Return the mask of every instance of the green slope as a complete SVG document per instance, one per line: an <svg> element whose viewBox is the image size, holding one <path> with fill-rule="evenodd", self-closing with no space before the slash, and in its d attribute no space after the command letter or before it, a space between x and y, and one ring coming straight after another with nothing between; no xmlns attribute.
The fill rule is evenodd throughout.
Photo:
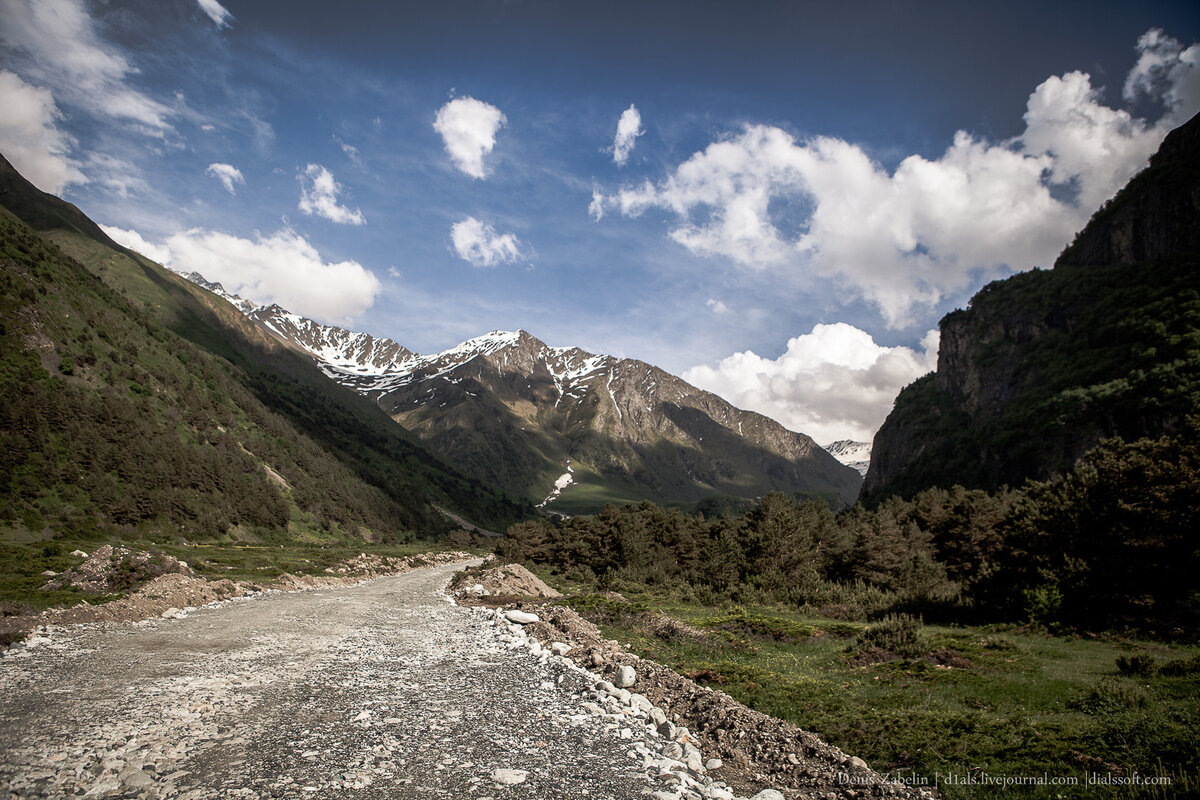
<svg viewBox="0 0 1200 800"><path fill-rule="evenodd" d="M25 538L137 530L151 538L367 538L384 541L439 534L451 526L434 503L486 528L498 528L531 512L528 507L446 466L414 441L369 401L329 382L312 364L276 343L224 302L112 242L77 209L30 186L5 162L0 163L0 203L7 207L0 220L0 258L3 264L0 328L0 525ZM37 233L17 217L44 228Z"/></svg>

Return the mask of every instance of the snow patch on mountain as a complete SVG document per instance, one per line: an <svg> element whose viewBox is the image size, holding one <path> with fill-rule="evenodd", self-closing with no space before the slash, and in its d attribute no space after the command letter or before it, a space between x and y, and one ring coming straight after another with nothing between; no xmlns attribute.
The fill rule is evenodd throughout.
<svg viewBox="0 0 1200 800"><path fill-rule="evenodd" d="M839 440L822 447L842 463L857 470L864 477L870 464L870 459L872 444L868 442L858 442L850 440Z"/></svg>

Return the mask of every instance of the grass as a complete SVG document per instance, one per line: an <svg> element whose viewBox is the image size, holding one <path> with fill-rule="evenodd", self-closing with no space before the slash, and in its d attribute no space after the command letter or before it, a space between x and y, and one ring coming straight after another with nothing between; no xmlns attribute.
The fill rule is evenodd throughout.
<svg viewBox="0 0 1200 800"><path fill-rule="evenodd" d="M664 663L763 712L793 722L866 761L880 772L924 777L947 797L1091 798L1096 797L1160 798L1193 796L1200 783L1200 758L1193 735L1200 723L1200 648L1112 638L1059 637L1021 627L948 627L900 619L871 624L833 620L781 606L715 608L665 594L628 594L631 603L615 602L593 594L565 600L600 625L606 637L618 639L640 655ZM1078 782L1073 785L998 785L977 783L989 776L1042 776ZM1173 785L1135 788L1087 782L1093 774L1104 780L1128 779L1134 775L1169 777ZM542 577L561 590L584 588L544 573ZM677 620L681 626L662 625L659 614ZM680 630L700 630L701 635L678 635ZM904 656L887 650L888 643L906 652Z"/></svg>

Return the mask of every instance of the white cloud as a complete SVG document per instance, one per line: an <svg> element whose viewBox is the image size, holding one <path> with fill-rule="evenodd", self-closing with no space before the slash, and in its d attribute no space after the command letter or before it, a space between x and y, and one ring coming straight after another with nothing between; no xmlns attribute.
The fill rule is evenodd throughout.
<svg viewBox="0 0 1200 800"><path fill-rule="evenodd" d="M844 439L869 442L890 411L899 389L935 368L939 332L931 329L922 340L920 352L907 347L885 347L877 344L868 333L845 323L815 325L811 332L791 339L785 352L777 359L765 359L750 351L732 354L714 366L702 365L686 370L681 377L694 385L717 394L738 407L756 411L779 421L785 427L811 436L820 443Z"/></svg>
<svg viewBox="0 0 1200 800"><path fill-rule="evenodd" d="M453 225L451 229L451 238L454 249L458 256L476 267L491 267L503 263L510 263L521 257L521 244L518 238L510 232L499 236L493 227L473 217L469 217Z"/></svg>
<svg viewBox="0 0 1200 800"><path fill-rule="evenodd" d="M354 261L327 263L307 240L287 228L267 236L257 234L253 240L207 230L193 229L172 235L164 243L170 254L167 262L173 269L183 272L197 271L210 281L220 282L230 292L262 304L276 303L292 311L321 321L343 324L371 306L382 285L373 273Z"/></svg>
<svg viewBox="0 0 1200 800"><path fill-rule="evenodd" d="M641 115L632 103L631 106L622 113L619 119L613 146L613 161L619 165L624 165L636 142L636 138L644 133L641 127Z"/></svg>
<svg viewBox="0 0 1200 800"><path fill-rule="evenodd" d="M338 137L334 136L334 141L339 145L343 152L354 165L360 169L364 168L364 163L361 159L359 151L356 147L343 141Z"/></svg>
<svg viewBox="0 0 1200 800"><path fill-rule="evenodd" d="M170 261L171 255L169 248L151 243L144 239L137 231L110 226L100 225L101 229L114 241L127 248L135 251L157 263L165 265Z"/></svg>
<svg viewBox="0 0 1200 800"><path fill-rule="evenodd" d="M208 280L221 283L229 292L261 304L277 303L291 311L328 323L347 324L357 315L371 307L383 286L373 273L354 260L328 264L308 241L288 228L267 236L257 234L249 239L197 228L173 234L160 244L150 243L136 231L103 225L103 230L117 242L181 273L198 272Z"/></svg>
<svg viewBox="0 0 1200 800"><path fill-rule="evenodd" d="M323 166L310 163L300 177L301 183L301 195L298 208L308 214L315 214L337 223L343 224L362 225L366 220L359 209L351 210L337 203L337 198L342 186L336 182L331 172Z"/></svg>
<svg viewBox="0 0 1200 800"><path fill-rule="evenodd" d="M715 298L709 298L706 303L707 307L712 310L712 312L718 315L724 315L730 313L730 310L724 302Z"/></svg>
<svg viewBox="0 0 1200 800"><path fill-rule="evenodd" d="M57 97L86 108L99 115L132 122L135 128L146 134L161 136L172 129L169 119L174 111L126 84L127 77L138 72L118 49L101 39L81 0L6 0L0 4L0 35L9 46L30 56L27 75L53 88Z"/></svg>
<svg viewBox="0 0 1200 800"><path fill-rule="evenodd" d="M1126 100L1133 101L1143 97L1161 97L1169 110L1172 124L1182 123L1189 117L1188 111L1200 108L1200 47L1194 44L1185 49L1178 40L1165 35L1161 29L1150 29L1136 43L1140 58L1125 80L1123 93Z"/></svg>
<svg viewBox="0 0 1200 800"><path fill-rule="evenodd" d="M223 163L212 163L206 169L206 174L211 176L217 178L231 195L236 195L235 184L245 184L243 174L235 167L231 165Z"/></svg>
<svg viewBox="0 0 1200 800"><path fill-rule="evenodd" d="M507 121L504 114L496 107L468 96L449 101L438 112L433 126L443 138L445 148L458 169L473 177L481 179L487 175L483 161L484 157L493 150L498 129Z"/></svg>
<svg viewBox="0 0 1200 800"><path fill-rule="evenodd" d="M125 198L135 194L143 194L150 191L150 187L138 167L127 159L107 153L96 152L89 155L86 166L87 172L91 178L119 197Z"/></svg>
<svg viewBox="0 0 1200 800"><path fill-rule="evenodd" d="M600 221L603 217L605 213L605 198L600 188L593 186L592 199L588 209L589 216L595 221Z"/></svg>
<svg viewBox="0 0 1200 800"><path fill-rule="evenodd" d="M231 13L216 0L197 0L199 6L218 28L228 27L229 22L232 18Z"/></svg>
<svg viewBox="0 0 1200 800"><path fill-rule="evenodd" d="M1006 142L986 143L960 130L940 158L907 157L890 173L856 145L826 136L799 142L778 127L753 125L696 153L656 186L648 181L591 202L589 213L598 220L608 207L634 217L653 207L673 212L680 220L669 237L696 254L724 258L750 269L803 270L835 280L878 306L889 327L909 325L914 307L934 305L947 294L965 289L985 275L1049 264L1097 206L1141 168L1176 119L1188 117L1200 107L1200 98L1194 90L1196 51L1143 36L1142 52L1159 54L1159 60L1134 69L1153 78L1133 80L1137 92L1151 85L1172 111L1154 126L1102 104L1087 75L1077 72L1045 80L1029 98L1024 134ZM782 217L779 208L800 208L799 219Z"/></svg>
<svg viewBox="0 0 1200 800"><path fill-rule="evenodd" d="M20 77L10 71L0 71L0 104L5 110L0 116L0 150L21 174L43 191L58 194L69 184L85 183L87 179L69 154L73 145L72 138L57 129L57 123L61 116L50 91L24 82Z"/></svg>

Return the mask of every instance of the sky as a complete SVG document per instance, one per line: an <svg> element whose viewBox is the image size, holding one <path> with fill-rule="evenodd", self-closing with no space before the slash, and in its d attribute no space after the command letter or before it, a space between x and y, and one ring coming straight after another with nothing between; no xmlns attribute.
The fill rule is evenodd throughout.
<svg viewBox="0 0 1200 800"><path fill-rule="evenodd" d="M76 204L119 241L180 272L196 271L245 297L433 353L492 330L526 330L548 344L645 360L825 443L838 439L871 440L901 387L936 367L938 320L991 280L1051 263L1095 210L1147 162L1165 134L1200 109L1200 6L1183 2L789 2L454 0L423 2L220 0L0 0L0 151L33 183Z"/></svg>

